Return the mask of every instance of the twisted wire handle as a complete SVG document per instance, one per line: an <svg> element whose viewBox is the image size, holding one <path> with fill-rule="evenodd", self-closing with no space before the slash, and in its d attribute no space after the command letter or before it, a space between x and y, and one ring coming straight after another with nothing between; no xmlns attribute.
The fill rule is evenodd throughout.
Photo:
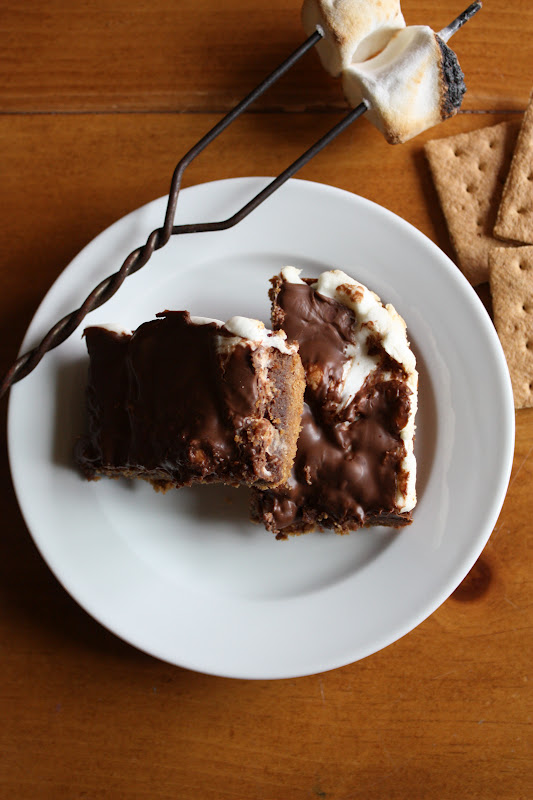
<svg viewBox="0 0 533 800"><path fill-rule="evenodd" d="M0 398L7 392L11 385L25 377L34 370L45 354L65 341L77 328L88 313L102 305L114 295L127 277L142 268L151 257L154 251L164 246L173 234L210 230L220 230L220 223L174 227L174 221L183 173L192 160L250 105L287 71L309 50L323 37L322 29L318 28L315 32L193 146L177 165L172 178L163 227L152 231L145 244L131 253L126 259L118 271L105 279L92 290L80 307L57 322L47 333L36 347L18 358L5 375L0 386Z"/></svg>
<svg viewBox="0 0 533 800"><path fill-rule="evenodd" d="M228 219L218 222L192 224L175 226L174 222L183 173L189 163L252 103L299 60L304 54L318 43L324 35L323 29L318 25L315 32L193 146L177 165L173 174L165 216L164 225L151 233L143 246L133 251L125 260L119 271L105 279L89 294L81 306L55 324L34 349L19 357L5 375L0 386L0 399L12 385L33 371L46 353L59 345L73 333L88 313L102 305L114 295L127 277L142 268L151 257L154 251L164 246L172 235L223 230L234 226L265 200L315 155L369 108L366 102L362 102L235 214ZM482 8L482 2L474 2L439 33L446 41L475 14Z"/></svg>

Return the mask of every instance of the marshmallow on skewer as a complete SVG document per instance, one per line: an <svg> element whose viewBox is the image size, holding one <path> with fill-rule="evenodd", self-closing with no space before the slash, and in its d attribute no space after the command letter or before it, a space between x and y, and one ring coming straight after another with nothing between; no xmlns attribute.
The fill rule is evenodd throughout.
<svg viewBox="0 0 533 800"><path fill-rule="evenodd" d="M342 76L344 93L349 103L355 107L364 101L368 106L367 117L384 135L387 141L392 144L404 142L425 130L454 115L460 107L465 90L463 75L454 52L444 42L454 32L446 29L437 34L428 26L411 26L400 30L393 34L385 48L376 56L362 63L353 63L345 69Z"/></svg>
<svg viewBox="0 0 533 800"><path fill-rule="evenodd" d="M302 11L302 23L307 35L311 35L319 25L325 37L316 47L324 68L335 78L354 61L363 61L375 55L385 46L394 32L406 26L401 10L399 0L381 0L381 2L369 2L369 0L304 0Z"/></svg>

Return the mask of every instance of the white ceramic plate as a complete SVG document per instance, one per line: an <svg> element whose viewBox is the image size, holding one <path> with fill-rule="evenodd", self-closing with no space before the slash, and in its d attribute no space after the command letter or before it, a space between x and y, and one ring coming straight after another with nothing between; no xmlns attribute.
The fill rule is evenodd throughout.
<svg viewBox="0 0 533 800"><path fill-rule="evenodd" d="M399 532L382 529L361 530L350 535L311 534L279 543L265 530L248 522L248 491L222 487L196 487L159 495L143 482L83 481L71 464L72 445L83 426L83 397L87 358L80 330L43 360L35 372L13 388L10 400L8 430L11 469L20 505L38 549L69 593L102 624L140 649L172 663L208 673L245 678L278 678L322 672L363 658L400 638L427 617L450 595L476 561L495 523L507 489L514 443L514 409L506 364L491 322L475 293L447 257L416 229L378 205L328 186L293 179L235 228L224 232L175 237L103 307L86 318L88 323L114 322L131 329L163 309L189 309L192 314L225 319L237 313L269 321L268 279L286 264L300 266L309 277L329 268L342 268L393 304L406 321L421 375L417 441L419 501L412 526ZM119 267L125 257L162 223L166 201L163 197L123 218L91 242L61 275L42 302L23 343L23 352L36 343L52 323L79 305L91 288ZM265 185L266 178L243 178L200 185L182 191L178 207L179 223L227 218Z"/></svg>

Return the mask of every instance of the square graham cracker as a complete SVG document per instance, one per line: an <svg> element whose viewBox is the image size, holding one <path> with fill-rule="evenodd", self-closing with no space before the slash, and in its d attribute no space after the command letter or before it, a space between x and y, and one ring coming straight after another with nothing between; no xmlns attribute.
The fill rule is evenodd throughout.
<svg viewBox="0 0 533 800"><path fill-rule="evenodd" d="M533 246L510 248L494 248L490 254L490 283L495 325L507 360L513 388L515 407L520 408L533 406Z"/></svg>
<svg viewBox="0 0 533 800"><path fill-rule="evenodd" d="M509 172L503 191L502 198L494 228L494 234L499 238L527 244L533 243L533 91L532 93L521 126Z"/></svg>
<svg viewBox="0 0 533 800"><path fill-rule="evenodd" d="M493 229L504 185L512 159L519 127L519 122L505 122L426 143L425 152L460 268L472 285L476 286L489 279L489 251L496 246L502 247L502 243L493 237Z"/></svg>

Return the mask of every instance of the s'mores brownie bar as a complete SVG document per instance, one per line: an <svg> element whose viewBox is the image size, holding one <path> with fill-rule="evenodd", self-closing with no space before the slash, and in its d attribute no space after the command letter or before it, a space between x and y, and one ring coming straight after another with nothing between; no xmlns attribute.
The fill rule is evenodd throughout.
<svg viewBox="0 0 533 800"><path fill-rule="evenodd" d="M276 330L284 330L288 338L298 342L306 376L306 385L302 426L295 462L288 481L275 488L252 492L252 520L262 523L280 539L295 534L328 528L342 534L364 526L382 525L400 527L410 524L416 500L416 464L413 450L418 379L414 357L407 340L405 323L391 305L383 305L377 295L339 270L323 272L317 280L300 278L300 270L287 266L272 282L272 323Z"/></svg>
<svg viewBox="0 0 533 800"><path fill-rule="evenodd" d="M84 332L90 359L87 395L89 433L78 442L76 460L86 478L111 477L143 478L159 490L199 483L221 482L233 485L243 484L265 488L287 481L295 454L301 418L305 380L297 345L288 343L284 332L271 333L258 321L236 316L227 322L190 316L187 311L166 311L131 333L108 326L90 326Z"/></svg>

